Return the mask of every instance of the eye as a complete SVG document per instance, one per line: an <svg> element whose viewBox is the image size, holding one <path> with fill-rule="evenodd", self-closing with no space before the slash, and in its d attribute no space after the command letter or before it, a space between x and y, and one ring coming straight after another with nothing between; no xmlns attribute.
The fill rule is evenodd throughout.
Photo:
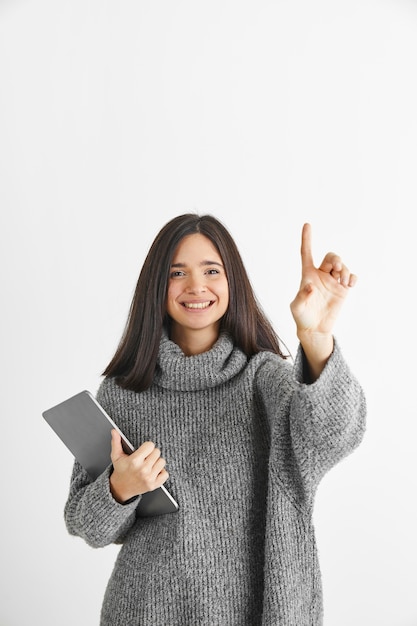
<svg viewBox="0 0 417 626"><path fill-rule="evenodd" d="M170 278L174 278L182 276L184 276L184 272L180 270L177 270L170 273Z"/></svg>
<svg viewBox="0 0 417 626"><path fill-rule="evenodd" d="M208 269L206 273L210 275L216 275L220 273L218 269L212 268L214 269Z"/></svg>

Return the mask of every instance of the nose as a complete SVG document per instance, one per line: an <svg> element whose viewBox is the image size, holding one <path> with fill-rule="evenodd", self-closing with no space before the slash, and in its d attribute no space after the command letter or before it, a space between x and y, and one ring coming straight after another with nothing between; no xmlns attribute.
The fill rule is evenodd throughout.
<svg viewBox="0 0 417 626"><path fill-rule="evenodd" d="M207 290L203 276L196 276L190 275L190 276L187 282L186 289L187 293L194 294L198 294L203 293Z"/></svg>

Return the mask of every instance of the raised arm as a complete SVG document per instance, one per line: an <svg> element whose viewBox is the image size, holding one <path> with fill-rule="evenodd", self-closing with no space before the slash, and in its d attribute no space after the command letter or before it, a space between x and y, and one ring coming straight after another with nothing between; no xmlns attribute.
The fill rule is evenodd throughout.
<svg viewBox="0 0 417 626"><path fill-rule="evenodd" d="M309 382L314 382L320 375L327 361L333 350L333 328L338 314L350 288L355 285L357 277L352 274L337 254L330 252L326 254L320 266L315 268L312 255L311 234L311 225L307 223L303 225L301 248L302 276L299 291L290 306L297 328L297 335L304 351L308 366Z"/></svg>

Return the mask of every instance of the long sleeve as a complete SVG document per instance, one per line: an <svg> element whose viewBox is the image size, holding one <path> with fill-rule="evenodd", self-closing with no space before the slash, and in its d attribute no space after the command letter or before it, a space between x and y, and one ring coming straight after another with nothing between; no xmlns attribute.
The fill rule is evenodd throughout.
<svg viewBox="0 0 417 626"><path fill-rule="evenodd" d="M79 463L75 460L72 474L69 494L64 511L65 522L69 533L81 537L92 547L103 547L112 543L121 541L123 537L135 521L136 517L135 513L138 501L136 500L129 504L120 504L112 496L109 485L110 467L93 482Z"/></svg>
<svg viewBox="0 0 417 626"><path fill-rule="evenodd" d="M334 350L319 378L312 384L305 384L303 380L304 360L303 350L300 346L292 369L286 366L278 379L276 369L269 367L263 377L262 386L262 394L271 427L271 460L273 473L288 493L297 503L308 507L312 505L317 486L322 478L331 468L354 450L360 443L365 432L366 412L366 402L363 390L349 369L336 340Z"/></svg>

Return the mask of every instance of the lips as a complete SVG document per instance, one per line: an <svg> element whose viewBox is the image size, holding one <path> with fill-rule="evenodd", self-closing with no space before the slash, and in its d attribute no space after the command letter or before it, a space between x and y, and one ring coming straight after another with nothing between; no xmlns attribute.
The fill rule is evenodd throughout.
<svg viewBox="0 0 417 626"><path fill-rule="evenodd" d="M207 301L203 302L183 302L181 305L187 309L198 309L200 310L208 308L213 302L214 301Z"/></svg>

